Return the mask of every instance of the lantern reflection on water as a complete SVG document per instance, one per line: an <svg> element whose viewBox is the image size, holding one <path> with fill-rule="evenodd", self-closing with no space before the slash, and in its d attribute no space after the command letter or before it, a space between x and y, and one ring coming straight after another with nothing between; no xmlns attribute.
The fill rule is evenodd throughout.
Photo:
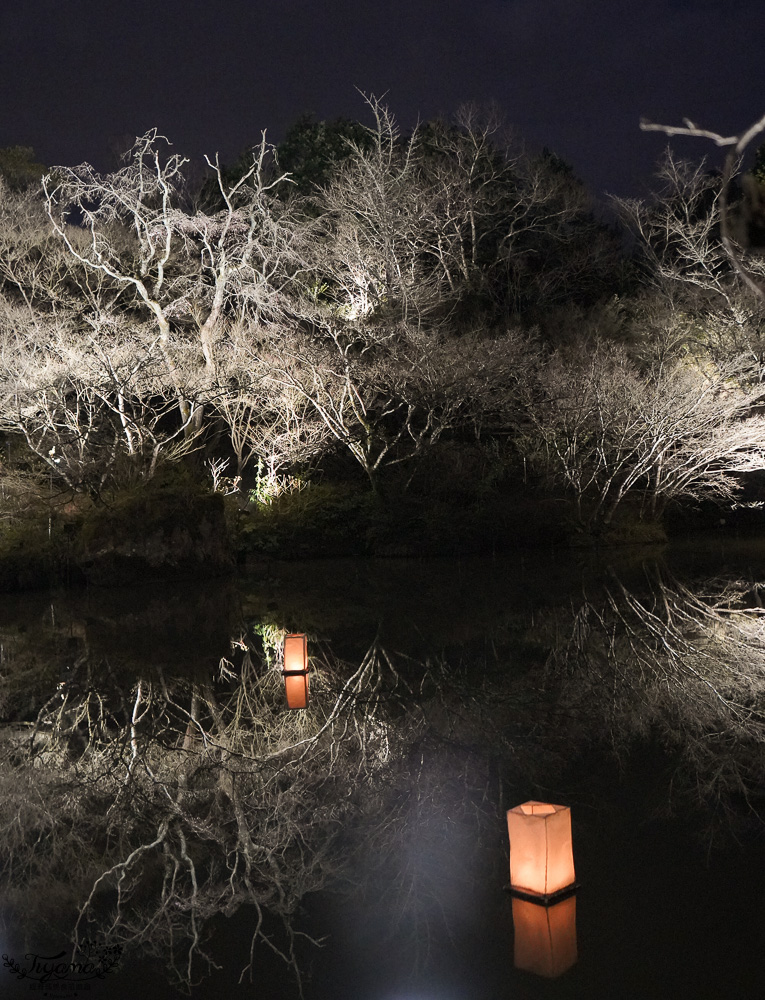
<svg viewBox="0 0 765 1000"><path fill-rule="evenodd" d="M542 906L535 902L515 897L512 902L514 933L514 963L516 968L550 978L560 976L577 962L576 911L576 897L572 895L556 903Z"/></svg>
<svg viewBox="0 0 765 1000"><path fill-rule="evenodd" d="M290 709L297 709L306 708L308 704L308 669L307 638L305 634L288 634L284 640L283 673L285 685L287 704Z"/></svg>
<svg viewBox="0 0 765 1000"><path fill-rule="evenodd" d="M547 902L575 887L575 876L573 858L570 809L565 806L530 801L507 811L508 832L510 843L510 889L515 892L535 898L540 902Z"/></svg>

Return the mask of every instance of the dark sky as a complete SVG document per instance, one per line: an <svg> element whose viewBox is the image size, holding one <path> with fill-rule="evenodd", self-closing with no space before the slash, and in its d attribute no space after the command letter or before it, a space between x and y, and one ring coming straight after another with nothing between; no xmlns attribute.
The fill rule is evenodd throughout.
<svg viewBox="0 0 765 1000"><path fill-rule="evenodd" d="M667 139L637 129L641 115L675 125L686 115L706 127L728 133L739 131L765 113L765 5L759 0L324 0L0 0L0 146L31 145L44 163L74 165L87 159L102 168L110 166L109 149L155 126L186 156L219 152L225 161L256 141L263 127L276 142L299 114L310 110L322 119L341 115L366 120L364 103L355 89L383 94L402 125L410 128L418 118L450 113L463 101L497 102L516 129L533 147L548 146L569 162L595 193L640 194ZM683 156L716 152L700 140L673 142Z"/></svg>

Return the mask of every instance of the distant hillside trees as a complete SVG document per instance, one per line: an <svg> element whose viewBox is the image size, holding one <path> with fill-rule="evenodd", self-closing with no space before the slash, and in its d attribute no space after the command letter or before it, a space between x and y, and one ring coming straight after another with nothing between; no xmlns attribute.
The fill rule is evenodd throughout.
<svg viewBox="0 0 765 1000"><path fill-rule="evenodd" d="M644 517L656 517L668 502L730 499L748 470L765 467L760 419L762 304L731 259L721 231L721 183L702 169L668 157L653 201L621 203L622 233L598 219L581 184L555 155L529 153L493 114L463 107L451 121L432 121L405 135L386 105L370 97L371 124L301 120L277 150L265 139L230 168L209 157L203 191L190 190L185 161L156 130L138 138L119 168L103 175L87 164L54 167L38 187L0 182L0 423L21 462L67 491L99 497L155 473L161 462L197 461L234 462L239 483L263 476L274 488L320 468L351 478L359 473L381 495L430 487L423 473L442 449L480 456L493 464L492 481L568 500L582 527L596 534L628 499ZM747 275L761 274L761 260L748 256Z"/></svg>

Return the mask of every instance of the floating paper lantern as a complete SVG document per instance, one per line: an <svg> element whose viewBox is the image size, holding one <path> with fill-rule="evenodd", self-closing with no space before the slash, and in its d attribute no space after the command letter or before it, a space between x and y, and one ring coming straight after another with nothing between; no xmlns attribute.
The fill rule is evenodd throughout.
<svg viewBox="0 0 765 1000"><path fill-rule="evenodd" d="M574 965L578 959L576 928L576 897L572 895L558 902L544 906L522 898L513 897L512 908L514 931L514 963L516 968L549 978L560 976Z"/></svg>
<svg viewBox="0 0 765 1000"><path fill-rule="evenodd" d="M306 708L308 704L308 669L307 638L305 634L290 634L285 637L284 644L283 667L287 704L290 709L297 709Z"/></svg>
<svg viewBox="0 0 765 1000"><path fill-rule="evenodd" d="M510 890L544 903L575 888L570 809L566 806L530 801L507 811L507 817L510 846Z"/></svg>

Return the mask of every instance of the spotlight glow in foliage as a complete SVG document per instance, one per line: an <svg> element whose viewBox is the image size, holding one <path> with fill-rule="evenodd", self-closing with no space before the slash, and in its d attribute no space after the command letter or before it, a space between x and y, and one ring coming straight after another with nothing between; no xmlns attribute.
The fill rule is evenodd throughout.
<svg viewBox="0 0 765 1000"><path fill-rule="evenodd" d="M544 903L575 887L575 878L571 826L571 815L569 807L533 801L529 801L507 811L508 832L510 843L510 889Z"/></svg>
<svg viewBox="0 0 765 1000"><path fill-rule="evenodd" d="M305 634L288 634L284 640L283 673L285 685L287 704L290 709L299 709L307 707L309 690L308 669L307 638Z"/></svg>

